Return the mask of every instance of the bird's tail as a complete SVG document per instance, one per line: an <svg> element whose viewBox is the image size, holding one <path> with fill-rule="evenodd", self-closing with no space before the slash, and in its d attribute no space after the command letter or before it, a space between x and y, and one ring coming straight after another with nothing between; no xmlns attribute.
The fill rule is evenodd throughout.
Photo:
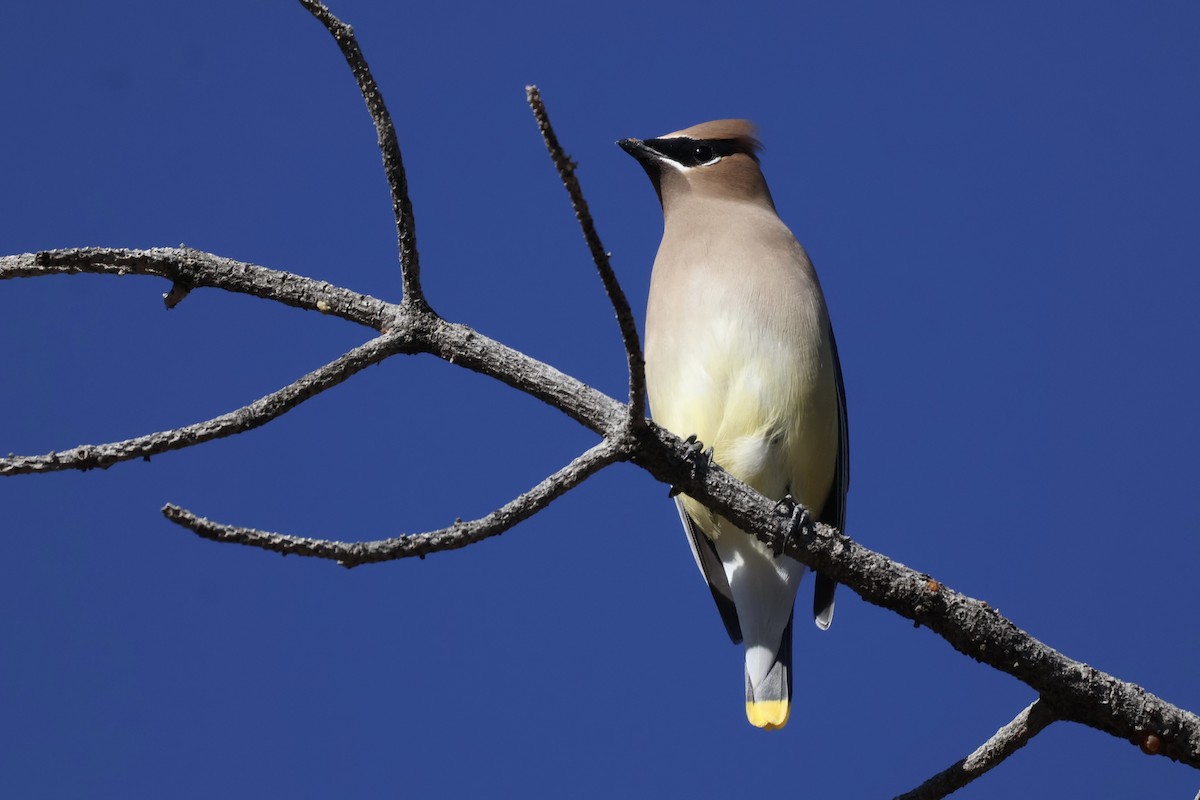
<svg viewBox="0 0 1200 800"><path fill-rule="evenodd" d="M790 699L792 688L792 619L790 615L783 633L774 660L763 679L756 684L751 681L749 664L746 669L745 678L747 718L752 725L767 730L776 730L785 726L790 716Z"/></svg>

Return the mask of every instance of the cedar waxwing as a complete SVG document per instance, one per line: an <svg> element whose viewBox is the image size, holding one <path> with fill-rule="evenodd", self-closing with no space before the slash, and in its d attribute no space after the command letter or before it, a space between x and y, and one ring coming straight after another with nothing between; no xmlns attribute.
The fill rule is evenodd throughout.
<svg viewBox="0 0 1200 800"><path fill-rule="evenodd" d="M696 436L722 468L774 501L790 497L810 510L814 518L842 530L848 481L848 436L843 384L835 341L820 285L804 249L778 216L759 164L753 126L745 120L717 120L648 140L625 139L617 143L643 166L656 190L664 213L664 233L653 268L646 318L645 370L652 419L680 437ZM790 713L793 603L805 566L785 555L778 558L763 544L690 498L681 494L676 503L697 564L705 578L733 643L744 642L746 713L752 725L772 730L786 725ZM835 582L816 574L814 606L815 623L824 630L832 623Z"/></svg>

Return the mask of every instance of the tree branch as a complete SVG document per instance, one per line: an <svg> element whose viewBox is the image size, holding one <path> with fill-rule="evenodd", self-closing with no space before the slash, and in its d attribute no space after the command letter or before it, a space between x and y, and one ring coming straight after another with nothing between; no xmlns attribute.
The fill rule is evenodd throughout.
<svg viewBox="0 0 1200 800"><path fill-rule="evenodd" d="M128 250L101 248L76 248L0 257L0 279L66 274L155 275L186 286L218 288L336 316L378 330L403 330L407 340L405 354L426 353L498 380L542 400L604 437L613 434L627 415L626 406L558 370L475 331L468 326L444 320L429 312L403 307L306 277L262 267L186 248L158 248L150 250Z"/></svg>
<svg viewBox="0 0 1200 800"><path fill-rule="evenodd" d="M1049 705L1039 698L1026 708L972 753L905 794L897 796L894 800L939 800L986 773L1017 751L1042 730L1057 719Z"/></svg>
<svg viewBox="0 0 1200 800"><path fill-rule="evenodd" d="M453 525L434 531L366 542L346 542L307 538L227 525L210 521L172 504L165 505L162 510L167 519L191 530L203 538L245 545L280 553L315 557L333 560L346 567L412 557L422 558L431 553L461 548L500 534L534 514L599 470L623 458L622 447L608 439L586 451L533 488L487 515L471 522L456 521Z"/></svg>
<svg viewBox="0 0 1200 800"><path fill-rule="evenodd" d="M300 0L301 5L311 13L332 35L351 70L374 124L392 201L392 209L396 224L404 303L413 307L429 310L421 285L419 255L416 244L415 223L412 204L408 194L406 174L393 122L381 92L371 73L351 26L342 22L322 3L315 0Z"/></svg>
<svg viewBox="0 0 1200 800"><path fill-rule="evenodd" d="M378 299L313 279L230 259L184 247L131 250L108 248L72 248L0 257L0 280L15 278L84 273L122 276L132 274L158 276L169 280L184 293L196 287L211 287L271 300L290 306L336 316L378 330L388 327L395 315L395 306Z"/></svg>
<svg viewBox="0 0 1200 800"><path fill-rule="evenodd" d="M464 326L436 318L421 296L412 213L393 125L351 31L317 1L300 0L333 35L351 67L375 124L392 195L405 295L400 306L298 276L183 248L127 251L102 249L62 250L0 258L0 278L79 273L159 275L173 282L167 305L180 302L194 286L217 287L338 316L395 335L374 342L405 342L392 352L425 352L504 382L555 407L604 437L604 441L517 499L475 522L456 524L440 531L372 542L350 543L293 537L212 523L172 505L163 509L168 518L209 538L337 560L350 565L458 548L509 529L611 462L629 459L666 484L683 491L777 549L847 585L865 600L929 628L964 654L1015 677L1032 687L1058 718L1079 722L1128 740L1144 749L1200 768L1200 719L1136 686L1072 660L1035 639L988 606L866 548L825 525L814 523L802 507L781 515L778 506L727 474L682 440L643 419L641 357L632 316L592 224L569 159L561 151L534 89L529 98L618 317L630 365L630 405L621 404L584 384ZM1035 703L1024 723L1027 730L1037 724ZM991 756L973 757L972 763L986 763ZM1031 736L1017 732L1005 742ZM348 360L371 342L342 357Z"/></svg>
<svg viewBox="0 0 1200 800"><path fill-rule="evenodd" d="M398 334L386 334L357 347L340 357L283 388L236 410L205 421L179 428L112 443L97 445L81 445L69 450L38 456L10 456L0 460L0 476L79 469L106 468L117 462L141 458L149 459L153 455L185 448L259 427L291 410L306 400L342 382L363 369L405 349L408 338Z"/></svg>
<svg viewBox="0 0 1200 800"><path fill-rule="evenodd" d="M1171 704L1140 687L1069 658L1026 633L985 602L962 595L929 576L913 570L863 546L827 525L813 522L804 508L796 507L790 515L780 515L779 506L733 478L692 447L649 423L639 435L632 461L775 548L846 585L871 604L886 608L938 634L958 651L1022 681L1053 706L1059 718L1079 722L1131 742L1148 753L1159 754L1200 769L1200 717Z"/></svg>
<svg viewBox="0 0 1200 800"><path fill-rule="evenodd" d="M627 359L629 382L629 404L631 417L639 420L645 417L645 392L644 361L635 320L627 298L617 279L609 261L609 257L600 240L578 181L574 173L576 165L563 150L552 127L538 88L531 85L526 87L527 101L533 112L545 144L562 182L567 190L574 212L617 318Z"/></svg>
<svg viewBox="0 0 1200 800"><path fill-rule="evenodd" d="M925 625L963 653L1019 678L1055 706L1062 717L1089 725L1176 760L1200 767L1200 719L1133 685L1067 658L1027 634L986 604L964 596L804 516L800 507L792 517L781 517L775 504L738 482L677 437L648 422L636 431L636 442L629 458L662 482L680 489L774 546L782 542L784 552L844 583L867 601ZM404 352L428 352L451 363L485 374L538 398L607 438L618 438L628 417L628 407L552 368L464 326L429 316L397 314L396 306L309 279L188 250L123 251L111 250L76 250L0 258L0 277L89 271L107 274L139 272L247 293L314 310L328 295L342 316L365 324L410 325L411 342Z"/></svg>

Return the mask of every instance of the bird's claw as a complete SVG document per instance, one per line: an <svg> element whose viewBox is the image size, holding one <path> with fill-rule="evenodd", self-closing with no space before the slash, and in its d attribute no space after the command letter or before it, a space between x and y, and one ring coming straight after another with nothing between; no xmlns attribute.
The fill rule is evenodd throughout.
<svg viewBox="0 0 1200 800"><path fill-rule="evenodd" d="M683 441L687 446L687 455L692 464L693 476L697 476L714 464L714 451L712 447L705 449L703 443L699 441L696 435L692 434Z"/></svg>
<svg viewBox="0 0 1200 800"><path fill-rule="evenodd" d="M781 516L791 517L797 505L796 499L789 493L777 501L775 505L775 513Z"/></svg>
<svg viewBox="0 0 1200 800"><path fill-rule="evenodd" d="M776 538L772 546L772 551L777 558L782 555L790 543L798 541L798 533L811 525L811 518L807 509L803 506L789 493L775 503L775 511L779 516L789 518L790 522L784 535Z"/></svg>

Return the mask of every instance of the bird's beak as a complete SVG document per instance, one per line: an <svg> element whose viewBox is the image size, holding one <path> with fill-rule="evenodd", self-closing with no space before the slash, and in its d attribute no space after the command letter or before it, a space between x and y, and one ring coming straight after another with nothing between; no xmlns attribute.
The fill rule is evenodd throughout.
<svg viewBox="0 0 1200 800"><path fill-rule="evenodd" d="M641 140L633 138L618 140L617 144L630 155L639 161L644 163L657 158L658 154Z"/></svg>
<svg viewBox="0 0 1200 800"><path fill-rule="evenodd" d="M628 138L616 142L622 149L635 158L651 181L661 205L662 201L661 173L662 167L662 155L648 145L643 140Z"/></svg>

